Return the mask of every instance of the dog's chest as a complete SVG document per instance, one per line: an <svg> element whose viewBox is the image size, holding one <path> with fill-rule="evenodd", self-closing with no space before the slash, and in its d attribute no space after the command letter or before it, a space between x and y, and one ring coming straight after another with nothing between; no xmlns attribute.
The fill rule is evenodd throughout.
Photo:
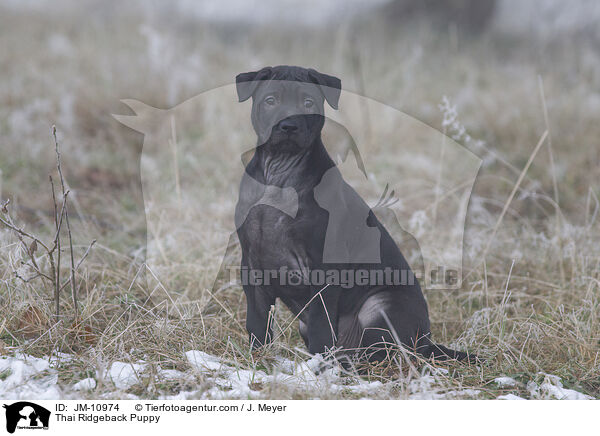
<svg viewBox="0 0 600 436"><path fill-rule="evenodd" d="M327 227L327 213L317 205L314 199L300 196L297 211L294 216L269 205L260 204L251 208L244 222L238 231L244 254L250 268L277 269L284 267L295 269L309 268L322 261L323 246Z"/></svg>

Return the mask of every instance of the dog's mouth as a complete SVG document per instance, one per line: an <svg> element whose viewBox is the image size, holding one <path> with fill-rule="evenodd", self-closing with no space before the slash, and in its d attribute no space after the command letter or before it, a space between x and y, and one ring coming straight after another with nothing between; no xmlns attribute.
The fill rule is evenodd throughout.
<svg viewBox="0 0 600 436"><path fill-rule="evenodd" d="M285 132L274 132L269 139L269 143L273 146L279 148L300 148L304 142L302 136L297 132L293 132L289 133Z"/></svg>

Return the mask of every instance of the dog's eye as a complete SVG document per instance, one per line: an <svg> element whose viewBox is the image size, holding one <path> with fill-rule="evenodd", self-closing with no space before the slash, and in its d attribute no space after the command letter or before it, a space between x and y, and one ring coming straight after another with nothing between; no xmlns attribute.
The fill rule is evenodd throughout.
<svg viewBox="0 0 600 436"><path fill-rule="evenodd" d="M276 100L273 96L269 96L265 98L264 102L268 105L272 106L275 105L276 101Z"/></svg>
<svg viewBox="0 0 600 436"><path fill-rule="evenodd" d="M304 100L304 107L307 108L312 108L314 105L314 101L312 99L306 98Z"/></svg>

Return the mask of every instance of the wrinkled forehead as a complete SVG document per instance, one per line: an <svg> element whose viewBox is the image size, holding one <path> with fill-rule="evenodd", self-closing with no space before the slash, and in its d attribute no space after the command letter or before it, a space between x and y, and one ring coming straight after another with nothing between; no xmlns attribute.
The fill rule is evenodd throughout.
<svg viewBox="0 0 600 436"><path fill-rule="evenodd" d="M313 83L302 82L295 80L265 80L260 82L255 93L255 98L258 99L270 94L275 94L292 98L306 95L323 100L323 96L318 86Z"/></svg>

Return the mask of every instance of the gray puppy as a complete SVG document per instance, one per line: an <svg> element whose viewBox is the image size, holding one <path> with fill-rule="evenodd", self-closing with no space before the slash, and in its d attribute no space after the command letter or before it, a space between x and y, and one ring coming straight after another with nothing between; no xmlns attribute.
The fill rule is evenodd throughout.
<svg viewBox="0 0 600 436"><path fill-rule="evenodd" d="M238 75L236 79L239 102L252 98L252 123L258 138L257 146L242 179L236 211L236 225L242 252L242 282L247 301L247 326L251 347L258 347L273 340L269 309L279 297L299 319L301 335L311 353L323 353L335 347L346 355L360 352L361 357L374 361L384 359L391 344L400 344L426 357L444 359L473 360L474 356L434 344L430 339L430 327L427 305L419 285L402 253L386 229L355 190L346 183L321 141L321 131L324 125L324 101L337 110L341 87L340 79L309 69L290 66L277 66ZM350 277L351 281L339 281L340 277Z"/></svg>

